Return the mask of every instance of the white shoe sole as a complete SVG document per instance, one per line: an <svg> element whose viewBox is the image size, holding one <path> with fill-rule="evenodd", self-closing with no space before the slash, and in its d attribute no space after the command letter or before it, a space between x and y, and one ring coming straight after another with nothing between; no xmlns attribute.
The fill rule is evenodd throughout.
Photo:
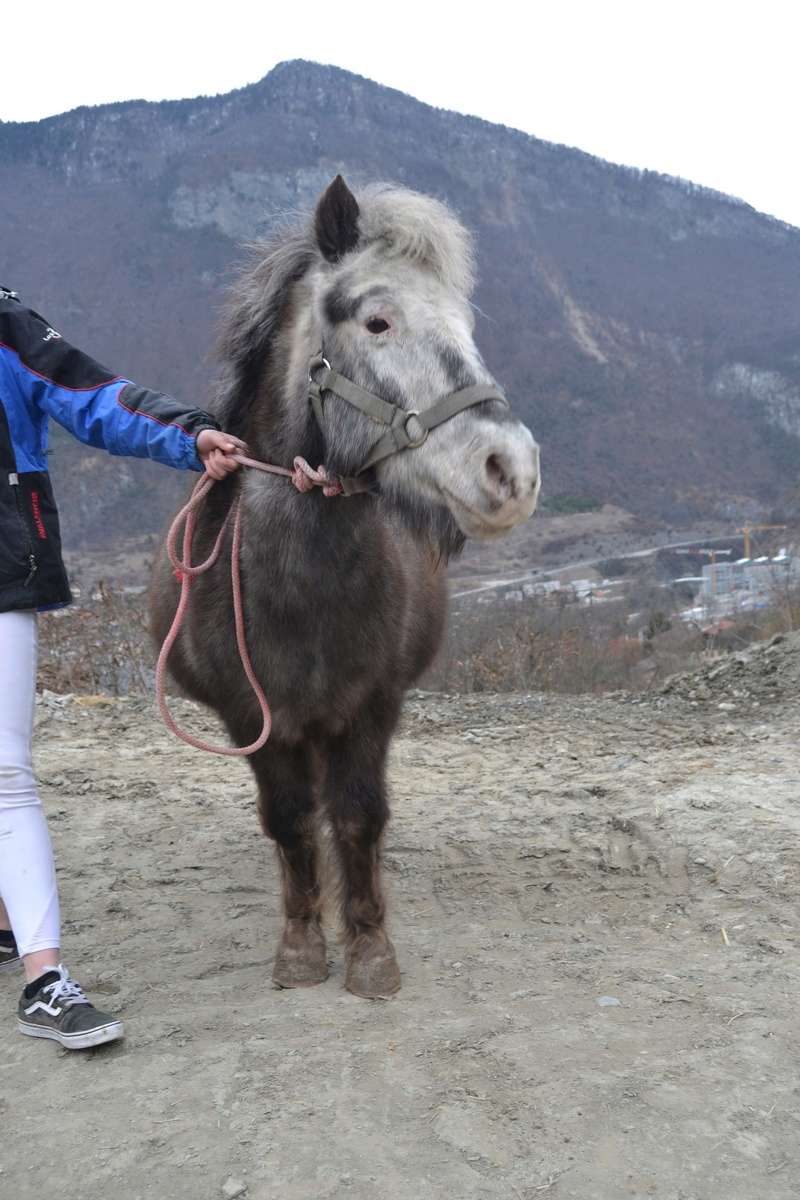
<svg viewBox="0 0 800 1200"><path fill-rule="evenodd" d="M123 1024L119 1021L114 1021L90 1031L84 1033L64 1034L55 1029L27 1023L18 1020L18 1029L21 1034L58 1041L64 1048L79 1050L93 1047L124 1037Z"/></svg>

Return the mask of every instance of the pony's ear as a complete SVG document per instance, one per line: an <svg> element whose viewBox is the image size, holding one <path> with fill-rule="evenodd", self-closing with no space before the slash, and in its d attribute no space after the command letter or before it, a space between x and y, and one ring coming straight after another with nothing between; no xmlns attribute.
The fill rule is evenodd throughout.
<svg viewBox="0 0 800 1200"><path fill-rule="evenodd" d="M318 244L323 255L329 262L336 262L346 253L357 245L359 237L358 223L359 211L358 203L341 176L337 175L319 201L315 215L315 231Z"/></svg>

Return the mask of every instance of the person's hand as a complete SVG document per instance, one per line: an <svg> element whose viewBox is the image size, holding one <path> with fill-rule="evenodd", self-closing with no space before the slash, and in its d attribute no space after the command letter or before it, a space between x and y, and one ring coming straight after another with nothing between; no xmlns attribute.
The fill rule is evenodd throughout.
<svg viewBox="0 0 800 1200"><path fill-rule="evenodd" d="M243 441L233 435L210 429L204 429L197 435L196 442L197 453L207 473L216 480L223 480L228 473L236 470L240 465L232 455L244 453L248 449Z"/></svg>

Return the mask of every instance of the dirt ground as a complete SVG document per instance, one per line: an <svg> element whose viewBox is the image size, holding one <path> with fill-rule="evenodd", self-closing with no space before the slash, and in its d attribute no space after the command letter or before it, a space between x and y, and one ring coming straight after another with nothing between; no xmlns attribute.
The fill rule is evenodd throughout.
<svg viewBox="0 0 800 1200"><path fill-rule="evenodd" d="M20 1200L55 1192L65 1200L330 1200L550 1200L785 1200L800 1194L799 946L800 722L794 694L771 687L765 702L717 700L708 679L651 698L411 695L391 761L394 815L385 853L393 932L404 972L404 990L390 1002L365 1002L343 992L341 953L332 938L332 978L310 991L276 991L269 982L278 929L278 882L270 848L258 831L248 768L175 744L144 700L44 697L39 706L38 767L57 851L66 920L65 955L88 991L127 1022L125 1043L77 1054L15 1034L19 976L1 976L2 1017L0 1196ZM214 725L188 703L175 705L198 729Z"/></svg>

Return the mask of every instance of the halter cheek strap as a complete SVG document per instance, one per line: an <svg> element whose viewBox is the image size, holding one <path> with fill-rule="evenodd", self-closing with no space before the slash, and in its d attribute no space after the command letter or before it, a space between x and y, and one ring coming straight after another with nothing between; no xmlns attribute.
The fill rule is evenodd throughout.
<svg viewBox="0 0 800 1200"><path fill-rule="evenodd" d="M464 410L488 400L498 401L508 408L508 402L498 389L490 385L473 385L448 394L424 411L406 410L366 390L335 371L321 352L311 359L309 366L309 398L319 427L323 428L323 397L329 391L353 406L377 423L386 427L386 431L376 442L366 460L353 477L342 481L346 494L365 490L358 478L384 459L396 453L421 446L426 440L430 431Z"/></svg>

